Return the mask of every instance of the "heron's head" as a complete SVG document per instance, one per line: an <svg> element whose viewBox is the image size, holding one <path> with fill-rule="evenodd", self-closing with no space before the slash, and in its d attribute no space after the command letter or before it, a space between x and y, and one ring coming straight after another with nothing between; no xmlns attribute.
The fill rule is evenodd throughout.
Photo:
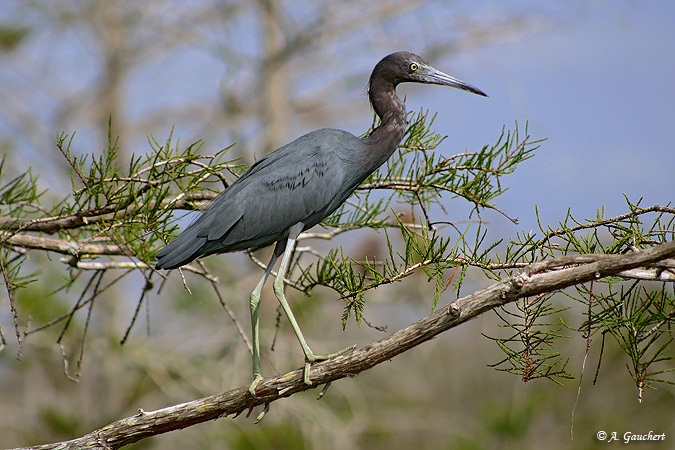
<svg viewBox="0 0 675 450"><path fill-rule="evenodd" d="M385 82L391 83L395 86L400 83L409 82L443 85L461 89L482 96L487 96L484 92L477 88L442 72L436 69L427 61L421 57L409 52L402 51L390 54L381 60L375 67L371 76L371 86L375 83L384 81Z"/></svg>

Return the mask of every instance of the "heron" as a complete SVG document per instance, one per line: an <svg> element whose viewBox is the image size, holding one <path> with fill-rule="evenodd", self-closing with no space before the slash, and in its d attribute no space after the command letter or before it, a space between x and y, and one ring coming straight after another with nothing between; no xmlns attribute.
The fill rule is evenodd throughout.
<svg viewBox="0 0 675 450"><path fill-rule="evenodd" d="M390 54L376 64L369 79L368 90L369 101L380 122L368 137L360 138L344 130L325 128L310 132L279 148L259 160L217 197L204 212L172 241L157 253L156 269L176 269L200 257L214 254L259 249L275 244L270 260L260 280L250 295L250 303L253 379L248 391L255 397L256 386L263 380L260 358L259 307L263 287L280 256L281 260L273 285L275 294L303 350L305 360L303 378L306 385L311 385L310 367L313 362L329 359L355 347L349 347L334 353L323 355L315 354L307 344L284 294L284 285L294 247L300 233L315 226L341 206L363 181L388 160L400 144L407 126L406 104L396 94L397 85L405 82L444 85L487 97L483 91L438 70L420 56L403 51Z"/></svg>

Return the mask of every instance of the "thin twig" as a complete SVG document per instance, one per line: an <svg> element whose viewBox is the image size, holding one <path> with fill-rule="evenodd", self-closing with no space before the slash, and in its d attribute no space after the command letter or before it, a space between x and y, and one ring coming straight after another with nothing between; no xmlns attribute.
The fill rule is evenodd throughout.
<svg viewBox="0 0 675 450"><path fill-rule="evenodd" d="M7 291L13 322L15 333L19 347L17 358L20 359L23 348L23 341L19 329L18 318L18 314L15 306L14 291L13 285L8 274L4 259L0 257L0 268ZM2 338L2 343L3 347L7 343L3 333Z"/></svg>

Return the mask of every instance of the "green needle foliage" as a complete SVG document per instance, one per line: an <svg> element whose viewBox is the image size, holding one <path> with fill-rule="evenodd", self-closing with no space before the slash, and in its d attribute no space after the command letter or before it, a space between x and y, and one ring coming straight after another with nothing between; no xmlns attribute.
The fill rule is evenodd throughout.
<svg viewBox="0 0 675 450"><path fill-rule="evenodd" d="M362 184L353 197L316 229L301 235L302 249L296 252L288 285L307 294L319 285L330 288L344 303L343 326L352 318L360 324L369 292L380 286L400 282L414 274L421 274L435 286L428 306L432 310L447 289L459 296L469 272L496 282L540 263L545 271L561 270L609 254L622 254L672 241L675 230L675 210L668 205L644 207L627 200L627 213L607 219L602 208L593 220L578 220L569 213L555 229L540 223L538 232L519 233L510 239L488 239L488 226L480 220L482 211L493 210L518 223L497 207L497 199L507 190L506 177L532 156L542 141L532 140L526 128L502 129L494 144L448 156L437 150L445 138L432 131L434 117L423 111L409 115L409 127L398 152ZM171 133L163 144L151 137L149 153L121 161L117 139L110 127L107 151L100 155L79 155L74 149L76 135L58 134L56 146L71 167L71 192L49 205L36 177L31 171L18 175L6 173L4 160L0 161L0 267L7 290L17 339L54 327L60 330L58 342L75 329L77 311L87 311L81 329L81 359L94 300L135 272L146 280L139 293L135 314L125 333L125 341L148 293L163 286L168 276L154 271L154 252L177 233L182 212L202 209L247 168L242 162L227 158L229 147L211 155L202 155L202 141L183 148ZM675 263L668 259L660 265L633 270L559 292L553 289L545 294L505 306L498 311L504 336L489 336L506 355L493 367L519 376L525 381L543 378L557 382L572 377L567 368L567 359L556 347L560 339L577 332L586 338L589 348L598 335L603 349L606 338L614 339L626 354L628 371L641 392L659 382L672 383L674 300L672 281L675 277ZM17 308L16 293L37 277L36 265L27 263L31 251L60 255L65 274L61 285L54 292L78 289L76 303L26 326L28 312ZM386 251L378 258L354 259L341 245L340 237L366 229L374 230L386 244ZM179 274L190 273L215 287L218 298L223 298L216 280L200 260L183 268ZM443 205L450 199L469 202L469 216L448 218ZM570 319L570 298L586 312L582 320ZM334 240L330 251L320 252L319 240ZM3 345L7 342L4 331L0 330Z"/></svg>
<svg viewBox="0 0 675 450"><path fill-rule="evenodd" d="M556 340L567 337L562 332L566 326L559 317L560 313L568 308L556 309L552 306L551 295L537 297L533 299L515 302L516 312L503 308L496 313L503 323L503 327L511 330L513 334L507 338L489 338L494 340L505 354L505 358L491 366L503 371L518 375L526 382L540 378L546 378L558 383L560 378L565 379L574 378L566 370L568 360L562 358L555 345ZM554 321L547 321L549 317Z"/></svg>
<svg viewBox="0 0 675 450"><path fill-rule="evenodd" d="M594 336L601 336L601 350L597 366L596 381L599 375L606 337L612 337L629 359L627 368L637 387L640 401L645 388L652 388L655 382L672 384L673 362L675 356L672 345L674 336L672 327L675 322L675 299L672 276L663 281L662 275L673 271L675 264L671 259L650 271L641 269L630 271L621 277L607 277L562 293L584 307L586 320L576 327L566 324L559 314L567 308L554 308L551 294L529 301L515 302L516 312L506 306L498 313L504 324L512 333L508 338L493 337L507 357L495 364L498 369L519 375L526 381L543 377L554 380L572 377L566 370L567 360L554 350L564 330L581 333L587 340L589 348ZM645 208L626 199L628 213L612 218L606 218L601 208L593 220L579 221L568 212L564 221L555 229L540 225L541 239L532 234L521 234L507 246L503 259L496 259L506 275L527 264L558 256L577 256L570 263L579 263L585 254L623 254L671 241L675 232L675 209L668 206L652 206Z"/></svg>

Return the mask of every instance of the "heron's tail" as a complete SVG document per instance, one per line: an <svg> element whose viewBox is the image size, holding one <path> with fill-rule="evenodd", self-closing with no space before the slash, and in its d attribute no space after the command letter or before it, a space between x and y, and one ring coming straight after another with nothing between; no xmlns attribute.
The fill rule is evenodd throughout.
<svg viewBox="0 0 675 450"><path fill-rule="evenodd" d="M189 227L171 242L156 253L157 260L156 269L175 269L191 262L202 254L203 248L207 241L206 237L198 237L198 227Z"/></svg>

